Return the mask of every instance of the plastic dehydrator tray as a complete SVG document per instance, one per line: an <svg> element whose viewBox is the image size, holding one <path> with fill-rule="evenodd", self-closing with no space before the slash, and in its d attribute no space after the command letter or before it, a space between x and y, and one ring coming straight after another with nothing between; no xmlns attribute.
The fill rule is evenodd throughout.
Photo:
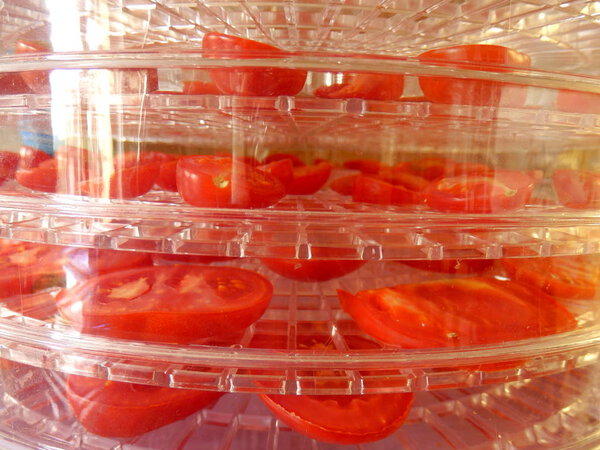
<svg viewBox="0 0 600 450"><path fill-rule="evenodd" d="M475 387L418 393L406 423L394 434L378 443L353 446L340 446L316 442L291 431L286 425L272 417L257 396L249 394L229 394L221 398L217 404L174 424L135 438L119 439L96 436L84 430L72 416L62 392L64 377L56 372L24 366L12 368L26 381L27 388L4 394L2 398L5 408L0 416L0 437L5 445L18 444L39 449L70 448L84 450L158 448L164 450L208 448L215 449L272 449L391 448L404 450L481 448L570 449L594 449L599 441L600 412L597 404L598 388L589 386L597 376L597 364L584 369L566 370L559 374L493 386Z"/></svg>

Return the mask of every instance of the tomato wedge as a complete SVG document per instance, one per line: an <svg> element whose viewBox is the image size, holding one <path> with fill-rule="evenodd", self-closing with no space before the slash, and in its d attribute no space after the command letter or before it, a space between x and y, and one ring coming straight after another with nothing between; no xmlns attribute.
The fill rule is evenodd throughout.
<svg viewBox="0 0 600 450"><path fill-rule="evenodd" d="M429 348L495 344L510 341L544 336L574 330L577 324L572 314L552 297L540 291L526 287L509 280L482 277L448 279L401 285L359 292L355 295L339 290L338 294L342 306L364 332L375 338L392 345L407 348Z"/></svg>
<svg viewBox="0 0 600 450"><path fill-rule="evenodd" d="M364 265L367 261L359 260L330 259L335 257L340 254L336 249L326 248L313 249L315 255L314 259L309 259L303 260L294 258L294 249L290 247L277 249L285 257L279 258L261 258L262 263L274 272L284 277L298 281L309 282L316 282L325 281L341 277L357 270Z"/></svg>
<svg viewBox="0 0 600 450"><path fill-rule="evenodd" d="M316 440L338 444L358 444L380 440L390 435L403 424L410 410L414 397L413 393L392 393L388 394L337 395L261 395L261 399L267 405L274 415L296 431ZM298 336L298 348L323 352L335 350L331 342L323 337ZM345 339L349 347L354 350L373 349L379 348L379 344L354 336L346 336ZM329 374L336 375L335 371L320 370L317 382L331 384L336 381L326 381Z"/></svg>
<svg viewBox="0 0 600 450"><path fill-rule="evenodd" d="M420 75L419 80L420 86L426 98L430 101L438 103L486 106L502 105L521 106L525 101L527 90L525 86L497 81L443 76L436 76ZM427 63L477 71L504 72L513 71L518 68L526 68L530 66L530 58L526 55L513 49L496 45L487 45L471 44L431 50L419 55L420 60Z"/></svg>
<svg viewBox="0 0 600 450"><path fill-rule="evenodd" d="M286 190L282 183L274 176L257 169L238 160L227 157L211 156L191 156L181 158L177 166L177 186L181 195L186 202L195 206L229 208L263 208L277 203L285 195Z"/></svg>
<svg viewBox="0 0 600 450"><path fill-rule="evenodd" d="M51 193L56 192L57 188L58 175L57 172L57 161L54 159L48 159L43 161L35 167L17 170L15 177L18 183L25 187L33 190Z"/></svg>
<svg viewBox="0 0 600 450"><path fill-rule="evenodd" d="M332 171L332 165L327 162L321 162L313 165L298 166L293 168L293 180L288 189L288 193L294 195L310 195L315 193L327 183Z"/></svg>
<svg viewBox="0 0 600 450"><path fill-rule="evenodd" d="M57 304L60 314L76 328L83 332L121 338L165 342L186 343L205 338L230 335L244 329L261 317L271 298L273 289L269 281L257 273L231 267L219 267L192 265L170 265L164 266L145 267L112 273L93 278L62 291L57 297Z"/></svg>
<svg viewBox="0 0 600 450"><path fill-rule="evenodd" d="M218 392L162 387L105 380L75 375L67 375L66 392L67 401L79 422L89 431L100 436L111 437L130 437L139 435L182 419L216 402L223 394Z"/></svg>
<svg viewBox="0 0 600 450"><path fill-rule="evenodd" d="M336 99L358 98L368 100L396 100L401 97L404 87L404 75L388 74L366 73L353 73L344 75L342 83L329 86L324 86L317 88L314 92L314 96L323 98Z"/></svg>
<svg viewBox="0 0 600 450"><path fill-rule="evenodd" d="M567 207L581 209L600 207L600 173L585 170L563 169L557 169L553 174L552 178L555 191L561 204Z"/></svg>
<svg viewBox="0 0 600 450"><path fill-rule="evenodd" d="M446 212L489 213L510 211L523 207L528 202L536 182L535 178L528 173L519 171L497 170L491 175L466 175L439 179L431 183L425 191L425 201L430 207L439 211Z"/></svg>
<svg viewBox="0 0 600 450"><path fill-rule="evenodd" d="M308 73L305 70L269 67L237 67L224 69L209 69L210 75L217 88L224 94L246 96L267 96L294 95L302 90ZM230 59L260 59L264 58L273 59L285 58L289 53L270 45L247 39L223 34L216 32L205 33L202 43L204 55L211 58Z"/></svg>
<svg viewBox="0 0 600 450"><path fill-rule="evenodd" d="M517 281L540 289L550 295L561 298L580 299L594 299L598 297L598 291L600 284L600 254L584 255L528 258L507 258L502 260L502 264L510 277Z"/></svg>

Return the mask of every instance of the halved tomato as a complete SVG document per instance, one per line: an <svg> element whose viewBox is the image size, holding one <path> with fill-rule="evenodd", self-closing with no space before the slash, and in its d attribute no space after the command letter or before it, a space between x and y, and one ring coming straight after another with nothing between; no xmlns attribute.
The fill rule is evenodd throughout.
<svg viewBox="0 0 600 450"><path fill-rule="evenodd" d="M79 422L89 431L100 436L111 437L130 437L139 435L182 419L216 402L224 394L217 392L163 387L112 381L76 375L68 375L66 383L66 396L69 404Z"/></svg>
<svg viewBox="0 0 600 450"><path fill-rule="evenodd" d="M500 81L458 77L421 75L419 79L420 86L426 98L430 101L440 103L492 106L499 105L521 106L526 99L527 87ZM530 57L513 49L497 45L489 45L471 44L430 50L420 55L419 59L426 63L487 72L509 72L519 68L527 68L530 64Z"/></svg>
<svg viewBox="0 0 600 450"><path fill-rule="evenodd" d="M306 70L271 67L234 67L230 68L209 69L209 74L217 87L223 94L246 96L265 96L294 95L301 91L304 85L307 75ZM270 45L247 39L215 32L209 32L204 35L202 43L204 55L211 58L226 59L276 59L285 58L289 53Z"/></svg>
<svg viewBox="0 0 600 450"><path fill-rule="evenodd" d="M502 259L502 264L510 277L519 282L538 288L551 295L561 298L586 299L597 299L600 286L600 255L594 254L592 255L582 255L528 258L510 258Z"/></svg>
<svg viewBox="0 0 600 450"><path fill-rule="evenodd" d="M358 444L380 440L390 435L403 424L410 410L414 397L413 393L390 393L388 394L339 395L261 395L261 398L274 415L296 431L317 440L338 444ZM334 350L331 341L324 338L300 336L298 349L324 352ZM348 336L344 338L352 350L375 349L380 346L371 341L354 336ZM317 379L317 383L335 384L335 371L320 370Z"/></svg>
<svg viewBox="0 0 600 450"><path fill-rule="evenodd" d="M581 209L600 207L600 173L586 170L564 169L557 169L553 174L552 178L555 191L561 204L567 207Z"/></svg>
<svg viewBox="0 0 600 450"><path fill-rule="evenodd" d="M315 193L327 183L332 171L332 165L327 162L321 162L316 164L294 167L293 174L293 180L288 189L288 193L294 195L310 195Z"/></svg>
<svg viewBox="0 0 600 450"><path fill-rule="evenodd" d="M277 249L282 254L282 258L261 258L262 263L274 272L284 277L295 280L304 282L325 281L341 277L357 270L367 262L362 260L342 259L331 259L340 255L336 249L323 247L313 250L315 254L314 259L298 259L294 258L294 249L290 247Z"/></svg>
<svg viewBox="0 0 600 450"><path fill-rule="evenodd" d="M483 277L473 278L458 278L400 285L378 289L362 291L354 295L344 291L337 291L343 308L366 334L389 344L406 348L431 348L494 344L561 333L575 329L577 324L572 314L552 297L536 289L532 289L509 280Z"/></svg>
<svg viewBox="0 0 600 450"><path fill-rule="evenodd" d="M60 314L82 332L121 338L165 342L186 343L205 338L231 335L247 327L260 318L270 301L273 290L271 283L259 274L246 270L229 267L219 267L192 265L169 265L139 268L110 273L90 279L62 291L57 297L57 304Z"/></svg>
<svg viewBox="0 0 600 450"><path fill-rule="evenodd" d="M490 213L510 211L523 207L529 200L536 181L529 173L520 171L496 170L492 175L466 175L439 179L431 183L425 191L425 202L432 208L443 212Z"/></svg>
<svg viewBox="0 0 600 450"><path fill-rule="evenodd" d="M313 94L317 97L333 99L339 99L358 98L368 100L396 100L401 97L404 87L404 76L397 74L367 73L350 73L344 75L342 83L329 86L324 86L317 88Z"/></svg>

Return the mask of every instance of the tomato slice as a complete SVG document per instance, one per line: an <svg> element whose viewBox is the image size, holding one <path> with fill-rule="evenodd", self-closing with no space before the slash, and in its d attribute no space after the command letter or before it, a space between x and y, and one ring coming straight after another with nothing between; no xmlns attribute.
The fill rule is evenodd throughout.
<svg viewBox="0 0 600 450"><path fill-rule="evenodd" d="M489 259L446 259L442 260L403 260L398 262L411 267L421 270L440 273L453 274L481 274L486 270L493 266L494 261Z"/></svg>
<svg viewBox="0 0 600 450"><path fill-rule="evenodd" d="M57 171L57 163L55 159L48 159L43 161L35 167L27 169L21 169L17 170L15 177L18 183L25 187L33 190L51 193L56 192L58 176Z"/></svg>
<svg viewBox="0 0 600 450"><path fill-rule="evenodd" d="M310 195L315 193L323 187L327 183L332 171L332 165L327 162L322 162L315 164L295 167L293 171L293 180L288 189L288 193L294 195Z"/></svg>
<svg viewBox="0 0 600 450"><path fill-rule="evenodd" d="M362 173L367 174L378 174L382 167L382 164L378 161L363 159L359 159L357 160L349 160L344 162L343 165L346 169L358 170Z"/></svg>
<svg viewBox="0 0 600 450"><path fill-rule="evenodd" d="M185 201L195 206L229 208L263 208L277 203L285 195L286 190L282 183L274 176L252 167L240 161L228 157L210 156L192 156L180 158L177 168L177 184L179 192Z"/></svg>
<svg viewBox="0 0 600 450"><path fill-rule="evenodd" d="M314 95L322 98L337 99L358 98L368 100L379 100L383 101L392 100L396 100L401 97L404 87L404 75L388 74L366 73L353 73L351 74L346 74L342 83L329 86L318 87L314 92Z"/></svg>
<svg viewBox="0 0 600 450"><path fill-rule="evenodd" d="M502 260L502 264L510 277L517 281L540 289L550 295L561 298L580 299L595 299L598 295L598 287L600 283L600 255L583 255L529 258L507 258Z"/></svg>
<svg viewBox="0 0 600 450"><path fill-rule="evenodd" d="M332 180L329 184L329 188L342 195L352 195L354 191L354 186L358 175L354 174L352 175L347 175L336 178Z"/></svg>
<svg viewBox="0 0 600 450"><path fill-rule="evenodd" d="M334 395L261 395L261 399L277 417L293 429L313 439L338 444L358 444L380 440L390 435L403 424L410 410L414 397L413 393L393 393L391 394ZM315 337L311 338L300 336L298 348L324 351L334 350L330 340ZM353 349L372 349L380 347L375 343L358 337L348 336L346 339L349 347ZM328 372L335 376L335 371L326 371L320 370L318 383L333 383L329 381L320 381L327 378Z"/></svg>
<svg viewBox="0 0 600 450"><path fill-rule="evenodd" d="M536 181L529 173L517 171L498 170L492 175L476 176L466 175L439 179L431 183L425 191L425 201L430 207L439 211L446 212L489 213L510 211L523 207L529 200Z"/></svg>
<svg viewBox="0 0 600 450"><path fill-rule="evenodd" d="M40 94L46 94L50 92L49 71L25 71L20 73L21 77L28 87L34 92ZM50 52L50 47L45 43L37 41L32 41L20 40L16 42L15 54L46 53Z"/></svg>
<svg viewBox="0 0 600 450"><path fill-rule="evenodd" d="M71 268L75 269L78 274L88 277L112 272L116 272L138 267L149 266L153 264L152 255L148 253L143 252L90 248L72 248L67 251L67 262Z"/></svg>
<svg viewBox="0 0 600 450"><path fill-rule="evenodd" d="M110 273L90 279L62 291L57 297L57 306L62 316L83 332L121 338L165 342L185 343L215 336L227 336L242 330L260 318L271 299L273 288L269 281L257 273L231 267L219 267L192 265L170 265L140 268Z"/></svg>
<svg viewBox="0 0 600 450"><path fill-rule="evenodd" d="M395 185L378 177L363 175L356 176L353 189L353 200L357 202L361 202L385 205L415 205L423 202L423 195L421 191L410 189L400 185Z"/></svg>
<svg viewBox="0 0 600 450"><path fill-rule="evenodd" d="M288 191L293 182L294 178L294 165L292 160L288 158L282 159L273 161L269 163L257 166L257 169L272 175L278 179L286 189Z"/></svg>
<svg viewBox="0 0 600 450"><path fill-rule="evenodd" d="M451 104L463 104L485 106L503 105L520 106L525 102L527 87L518 85L491 80L474 79L442 76L434 76L420 75L419 80L420 86L426 98L433 102ZM419 59L424 62L435 64L479 71L508 72L517 68L525 68L530 66L530 58L526 55L513 49L496 45L487 45L471 44L431 50L420 55Z"/></svg>
<svg viewBox="0 0 600 450"><path fill-rule="evenodd" d="M341 277L357 270L364 265L367 261L357 260L331 259L339 255L336 249L324 248L313 249L315 255L314 259L309 259L303 260L294 258L294 249L290 247L277 249L284 258L261 258L262 263L274 272L284 277L298 281L309 282L316 282L325 281Z"/></svg>
<svg viewBox="0 0 600 450"><path fill-rule="evenodd" d="M76 375L68 375L66 383L66 396L70 407L80 423L89 431L100 436L111 437L130 437L139 435L182 419L216 402L224 394L217 392L171 388L104 380Z"/></svg>
<svg viewBox="0 0 600 450"><path fill-rule="evenodd" d="M600 207L600 173L585 170L563 169L557 169L552 176L554 188L561 204L567 207L581 209Z"/></svg>
<svg viewBox="0 0 600 450"><path fill-rule="evenodd" d="M277 68L271 67L239 67L241 68L211 69L210 74L213 81L219 90L224 94L246 96L265 96L294 95L301 91L304 85L307 75L306 71L298 69ZM239 59L282 58L290 54L276 47L251 40L223 34L216 32L205 33L202 43L205 56L213 58L230 59Z"/></svg>
<svg viewBox="0 0 600 450"><path fill-rule="evenodd" d="M342 306L364 332L388 344L408 348L429 348L492 344L537 337L574 330L577 322L569 311L561 305L552 297L538 290L534 290L509 280L480 277L476 278L459 278L400 285L359 292L355 295L339 290L338 294Z"/></svg>

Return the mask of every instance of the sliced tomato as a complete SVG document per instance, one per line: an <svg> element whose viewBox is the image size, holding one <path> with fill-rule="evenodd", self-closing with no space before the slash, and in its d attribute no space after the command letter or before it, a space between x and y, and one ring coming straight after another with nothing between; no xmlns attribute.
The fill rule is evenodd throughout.
<svg viewBox="0 0 600 450"><path fill-rule="evenodd" d="M67 264L79 274L88 277L107 273L114 272L140 267L150 266L153 262L151 254L143 252L93 248L72 248L67 251Z"/></svg>
<svg viewBox="0 0 600 450"><path fill-rule="evenodd" d="M218 336L226 336L241 331L260 318L271 299L273 288L269 281L257 273L231 267L219 267L192 265L165 265L114 272L90 279L62 291L57 297L57 304L60 314L82 332L127 339L182 343Z"/></svg>
<svg viewBox="0 0 600 450"><path fill-rule="evenodd" d="M263 208L277 203L285 194L286 190L282 183L276 177L229 157L207 156L192 156L180 158L177 168L177 184L180 194L187 203L197 206L227 208Z"/></svg>
<svg viewBox="0 0 600 450"><path fill-rule="evenodd" d="M286 159L282 159L273 161L269 163L257 166L257 169L267 173L275 177L280 181L287 191L293 183L294 177L294 168L293 161L287 157Z"/></svg>
<svg viewBox="0 0 600 450"><path fill-rule="evenodd" d="M160 165L159 172L156 180L156 184L163 189L174 192L177 192L176 174L176 170L178 162L178 159L172 159L172 160L165 162Z"/></svg>
<svg viewBox="0 0 600 450"><path fill-rule="evenodd" d="M294 168L293 173L294 177L292 182L288 189L288 193L294 195L310 195L315 193L323 187L327 183L332 171L332 165L327 162L322 162L312 165L299 166Z"/></svg>
<svg viewBox="0 0 600 450"><path fill-rule="evenodd" d="M380 440L390 435L403 424L410 410L414 397L413 393L394 393L388 394L341 395L261 395L261 398L274 415L296 431L317 440L338 444L358 444ZM330 340L314 337L299 336L298 348L323 352L335 350ZM348 336L344 338L351 349L357 350L379 348L378 344L358 337ZM328 371L320 370L317 383L333 384L335 381L327 381ZM336 371L329 371L333 379ZM271 341L268 348L273 348Z"/></svg>
<svg viewBox="0 0 600 450"><path fill-rule="evenodd" d="M586 170L562 169L557 169L553 174L552 178L555 191L561 204L567 207L581 209L600 207L600 173Z"/></svg>
<svg viewBox="0 0 600 450"><path fill-rule="evenodd" d="M510 277L517 281L540 289L550 295L561 298L584 299L594 299L598 297L600 282L600 254L584 255L528 258L507 258L502 260L502 264Z"/></svg>
<svg viewBox="0 0 600 450"><path fill-rule="evenodd" d="M342 306L364 332L375 338L392 345L408 348L430 348L494 344L561 333L575 329L576 321L572 314L552 297L538 290L534 290L511 281L480 277L482 278L458 278L400 285L358 292L356 296L344 291L337 291Z"/></svg>
<svg viewBox="0 0 600 450"><path fill-rule="evenodd" d="M431 183L425 191L425 201L431 208L444 212L491 213L510 211L523 207L530 199L536 180L526 172L502 170L498 170L488 176L466 175L439 179Z"/></svg>
<svg viewBox="0 0 600 450"><path fill-rule="evenodd" d="M414 192L421 192L429 185L429 181L421 176L408 172L401 167L395 166L397 167L382 167L378 173L377 177L394 185L399 186Z"/></svg>
<svg viewBox="0 0 600 450"><path fill-rule="evenodd" d="M395 185L376 176L369 176L360 174L356 177L353 190L353 200L357 202L361 202L385 205L415 205L423 202L423 195L421 191L417 190L413 190L400 185Z"/></svg>
<svg viewBox="0 0 600 450"><path fill-rule="evenodd" d="M378 174L382 167L382 164L378 161L362 159L358 159L356 160L349 160L344 162L343 165L346 169L358 170L362 173L367 174Z"/></svg>
<svg viewBox="0 0 600 450"><path fill-rule="evenodd" d="M353 73L344 75L342 83L318 88L314 91L314 95L322 98L337 99L358 98L368 100L396 100L400 98L403 92L404 86L404 76L395 74L361 73Z"/></svg>
<svg viewBox="0 0 600 450"><path fill-rule="evenodd" d="M300 159L297 155L289 153L273 153L264 158L263 164L268 164L273 162L287 159L291 160L294 167L304 166L306 163Z"/></svg>
<svg viewBox="0 0 600 450"><path fill-rule="evenodd" d="M284 277L298 281L309 282L316 282L325 281L341 277L357 270L367 262L360 260L334 259L339 253L336 249L322 248L314 249L315 256L314 259L298 259L294 258L294 249L290 247L277 249L284 256L281 258L261 258L262 263L274 272Z"/></svg>
<svg viewBox="0 0 600 450"><path fill-rule="evenodd" d="M20 155L18 153L10 151L0 151L0 184L4 182L9 179L14 179L19 163L20 159Z"/></svg>
<svg viewBox="0 0 600 450"><path fill-rule="evenodd" d="M129 167L118 170L112 174L107 182L102 178L98 178L87 180L81 183L80 188L82 193L93 197L117 199L129 199L141 196L149 191L155 183L159 170L159 166L155 164L148 164L135 167Z"/></svg>
<svg viewBox="0 0 600 450"><path fill-rule="evenodd" d="M33 190L51 193L56 192L58 179L57 168L57 163L55 159L48 159L43 161L35 167L27 169L19 169L16 173L15 177L18 183L25 187Z"/></svg>
<svg viewBox="0 0 600 450"><path fill-rule="evenodd" d="M332 180L329 184L329 188L342 195L352 195L354 191L354 186L358 175L354 174L352 175L347 175L336 178Z"/></svg>
<svg viewBox="0 0 600 450"><path fill-rule="evenodd" d="M51 156L47 153L39 149L27 146L21 146L19 152L20 159L19 160L18 169L28 169L37 167L43 162L47 160L51 159Z"/></svg>
<svg viewBox="0 0 600 450"><path fill-rule="evenodd" d="M67 401L78 421L90 432L104 437L133 437L180 420L216 402L224 394L217 392L163 387L104 380L76 375L68 375L66 383L66 395Z"/></svg>
<svg viewBox="0 0 600 450"><path fill-rule="evenodd" d="M183 81L183 93L186 94L200 95L198 94L207 95L217 95L221 94L221 91L214 83L210 82L199 81L193 80L189 81L185 80L187 81Z"/></svg>
<svg viewBox="0 0 600 450"><path fill-rule="evenodd" d="M36 93L41 94L46 94L50 92L49 71L25 71L20 73L23 80L30 89ZM40 53L41 54L50 52L50 46L44 42L20 40L16 44L15 53L18 54Z"/></svg>
<svg viewBox="0 0 600 450"><path fill-rule="evenodd" d="M445 259L443 260L403 260L398 262L417 269L426 271L450 274L481 274L486 270L493 266L494 261L490 259Z"/></svg>
<svg viewBox="0 0 600 450"><path fill-rule="evenodd" d="M211 69L209 74L217 87L223 94L246 96L265 96L294 95L301 91L304 85L307 75L306 70L269 67L237 67L235 68ZM211 58L232 59L260 59L265 58L270 59L287 57L288 53L276 47L255 41L234 36L227 35L216 32L205 33L202 43L204 55Z"/></svg>
<svg viewBox="0 0 600 450"><path fill-rule="evenodd" d="M438 103L489 106L499 105L522 106L525 101L527 90L525 86L490 80L441 76L420 75L419 80L420 86L426 98L430 101ZM526 55L513 49L496 45L487 45L471 44L431 50L419 55L420 60L427 63L477 71L508 72L520 68L526 68L530 66L530 58Z"/></svg>

